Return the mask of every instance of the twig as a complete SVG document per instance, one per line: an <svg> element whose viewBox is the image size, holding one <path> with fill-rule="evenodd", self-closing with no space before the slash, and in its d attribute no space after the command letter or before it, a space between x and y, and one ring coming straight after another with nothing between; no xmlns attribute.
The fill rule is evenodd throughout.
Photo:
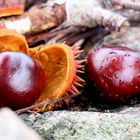
<svg viewBox="0 0 140 140"><path fill-rule="evenodd" d="M101 27L96 27L98 28L91 28L89 29L85 32L73 37L73 38L70 39L66 41L66 44L71 45L72 45L79 40L85 38L89 37L94 36L98 33L102 33L101 34L103 33L103 35L103 36L109 33L110 32L106 30L104 33L103 32L105 30Z"/></svg>
<svg viewBox="0 0 140 140"><path fill-rule="evenodd" d="M30 7L31 9L31 6L36 5L47 1L45 0L25 0L25 8L27 11Z"/></svg>
<svg viewBox="0 0 140 140"><path fill-rule="evenodd" d="M88 0L84 1L78 0L67 0L65 5L66 9L67 18L66 23L69 25L74 25L88 27L92 28L95 27L102 25L100 26L108 27L112 32L112 30L117 31L124 25L127 20L126 18L108 9L101 7L97 1L98 0Z"/></svg>
<svg viewBox="0 0 140 140"><path fill-rule="evenodd" d="M28 106L30 107L23 108L19 110L15 111L15 113L17 113L19 115L23 113L33 109L36 108L43 107L45 105L53 104L57 103L61 101L63 101L70 98L77 97L77 94L73 95L70 95L65 97L54 99L48 100L34 105ZM78 95L80 95L79 93Z"/></svg>
<svg viewBox="0 0 140 140"><path fill-rule="evenodd" d="M110 31L105 29L106 28L100 28L98 32L98 34L94 34L93 36L95 37L92 39L92 44L96 43L101 39L103 39L106 35L110 34ZM96 33L97 33L97 32L96 31Z"/></svg>
<svg viewBox="0 0 140 140"><path fill-rule="evenodd" d="M114 5L118 5L125 9L131 9L140 11L140 1L139 3L137 2L131 2L127 0L112 0L112 4Z"/></svg>
<svg viewBox="0 0 140 140"><path fill-rule="evenodd" d="M68 34L64 36L63 37L58 39L57 42L61 43L65 42L70 39L73 38L78 35L82 33L80 32L76 32L78 33L74 32L69 34Z"/></svg>
<svg viewBox="0 0 140 140"><path fill-rule="evenodd" d="M29 10L25 12L21 15L17 17L13 17L5 19L0 19L0 28L5 28L14 30L21 34L32 33L30 32L35 33L40 32L45 30L53 28L63 23L66 19L66 13L63 5L55 4L51 6L46 4L47 3L43 3L39 4L32 6Z"/></svg>
<svg viewBox="0 0 140 140"><path fill-rule="evenodd" d="M82 47L82 48L84 51L83 55L84 53L84 56L88 56L87 55L92 48L92 46L100 40L104 38L104 37L110 33L110 31L102 27L99 27L96 29L96 33L95 31L93 35L91 39L90 37L90 42L89 39L87 43L86 41L85 43Z"/></svg>
<svg viewBox="0 0 140 140"><path fill-rule="evenodd" d="M78 27L68 27L68 28L57 31L51 32L44 32L33 35L26 35L27 43L28 41L29 45L32 45L42 40L45 40L56 36L60 34L67 34L73 32L80 32L80 28Z"/></svg>
<svg viewBox="0 0 140 140"><path fill-rule="evenodd" d="M93 29L91 29L87 31L76 36L71 37L71 38L66 41L66 44L71 45L72 45L79 40L85 38L92 36L95 31L94 27Z"/></svg>

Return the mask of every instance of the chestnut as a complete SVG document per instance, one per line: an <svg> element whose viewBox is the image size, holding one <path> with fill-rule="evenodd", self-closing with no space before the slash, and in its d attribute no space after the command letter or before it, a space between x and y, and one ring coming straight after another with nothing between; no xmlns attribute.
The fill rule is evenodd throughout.
<svg viewBox="0 0 140 140"><path fill-rule="evenodd" d="M87 62L87 69L88 73L87 74L93 86L95 86L97 90L98 88L99 94L103 99L106 99L114 101L125 101L129 98L135 95L140 95L140 52L132 50L126 47L118 46L105 46L105 45L101 48L99 48L94 50L88 55Z"/></svg>
<svg viewBox="0 0 140 140"><path fill-rule="evenodd" d="M43 90L45 86L45 74L41 66L36 62L29 56L23 53L19 52L4 52L0 53L0 107L2 107L7 106L12 108L13 109L17 109L21 108L26 107L34 103L40 95Z"/></svg>

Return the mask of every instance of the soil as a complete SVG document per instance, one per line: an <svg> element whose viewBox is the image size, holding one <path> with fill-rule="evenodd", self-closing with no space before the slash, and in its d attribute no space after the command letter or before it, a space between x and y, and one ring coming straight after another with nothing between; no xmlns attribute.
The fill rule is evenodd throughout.
<svg viewBox="0 0 140 140"><path fill-rule="evenodd" d="M118 112L126 108L131 107L136 107L140 106L140 96L136 96L132 97L129 99L124 101L118 102L116 100L116 102L103 99L97 94L95 90L91 89L91 86L89 82L88 81L84 89L85 90L82 90L80 95L78 95L72 99L72 103L69 105L63 103L62 107L56 109L58 110L62 110L77 111L86 111L103 112L107 112L105 113L114 112Z"/></svg>

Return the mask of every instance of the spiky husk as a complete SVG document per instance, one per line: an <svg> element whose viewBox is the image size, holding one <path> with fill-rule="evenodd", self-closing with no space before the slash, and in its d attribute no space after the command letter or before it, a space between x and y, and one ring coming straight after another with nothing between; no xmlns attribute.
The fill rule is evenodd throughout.
<svg viewBox="0 0 140 140"><path fill-rule="evenodd" d="M71 95L72 94L78 94L80 93L77 87L80 86L82 87L85 81L76 74L85 72L83 71L84 65L82 65L85 60L78 60L78 58L81 52L80 47L74 46L70 47L65 44L55 44L51 45L46 47L46 48L42 46L43 50L39 48L40 51L38 53L35 49L31 51L37 52L34 54L33 59L39 62L42 66L45 72L46 76L46 87L38 100L37 100L35 104L37 104L46 100L53 99L55 99ZM60 107L62 104L63 103L58 103L54 105L47 105L47 107L45 106L42 108L38 108L35 110L40 111L52 110L52 108L56 107ZM70 100L65 100L67 104L70 103Z"/></svg>

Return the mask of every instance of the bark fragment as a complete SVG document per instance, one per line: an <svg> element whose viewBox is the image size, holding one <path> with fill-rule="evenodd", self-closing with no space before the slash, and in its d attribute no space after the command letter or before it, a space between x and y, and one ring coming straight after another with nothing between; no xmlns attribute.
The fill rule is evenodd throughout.
<svg viewBox="0 0 140 140"><path fill-rule="evenodd" d="M39 4L41 5L36 5L34 6L22 15L17 17L13 17L6 19L4 19L0 20L0 28L6 28L15 30L19 33L24 34L26 33L37 32L52 28L53 27L57 26L62 23L65 19L66 16L64 15L66 14L64 8L63 10L63 5L53 4L55 5L51 6L44 4Z"/></svg>
<svg viewBox="0 0 140 140"><path fill-rule="evenodd" d="M68 25L74 25L90 27L95 27L99 25L101 25L107 27L111 30L119 30L123 25L127 25L127 19L124 17L120 15L103 8L94 0L85 0L87 1L75 0L76 1L67 0L66 3L67 22Z"/></svg>

